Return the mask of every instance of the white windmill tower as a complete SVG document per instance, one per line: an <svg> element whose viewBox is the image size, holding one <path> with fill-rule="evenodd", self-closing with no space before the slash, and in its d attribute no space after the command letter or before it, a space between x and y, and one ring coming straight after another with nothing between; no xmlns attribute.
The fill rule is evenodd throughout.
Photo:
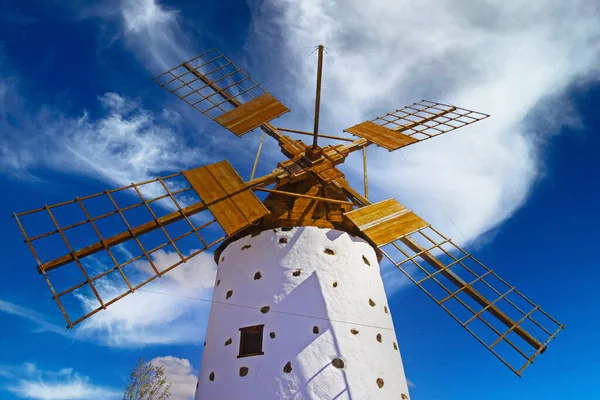
<svg viewBox="0 0 600 400"><path fill-rule="evenodd" d="M318 131L323 46L318 46L318 69L314 132L276 127L269 122L289 110L215 48L154 78L154 81L239 137L257 128L276 140L286 157L269 175L254 178L263 140L260 144L250 181L244 182L226 160L213 164L14 215L68 325L72 327L202 252L213 248L218 268L196 396L196 400L229 399L408 399L408 387L378 264L384 256L444 309L518 376L564 327L468 253L392 198L373 204L368 199L365 149L372 143L392 151L484 119L488 115L425 100L345 130L360 139L322 135ZM352 189L337 166L356 150L364 151L365 196ZM24 218L36 218L37 230L43 217L53 227L46 232L32 234ZM54 252L49 261L41 262L34 246L49 241ZM82 216L80 220L61 221L62 209L75 207ZM71 298L77 294L93 298L97 306L84 308ZM312 146L291 138L281 132L313 135ZM317 146L318 137L347 141L345 145ZM166 266L158 251L176 253L179 260ZM119 245L134 244L138 253L119 252ZM82 241L84 228L95 236L93 243ZM62 240L66 250L61 255L53 239ZM51 283L51 275L61 281L61 289ZM111 219L117 219L123 228L117 231ZM256 191L269 193L261 202ZM93 269L85 262L94 257ZM147 219L140 219L136 213L146 213ZM67 283L77 275L78 283ZM142 260L148 268L140 270ZM108 207L97 206L103 200ZM74 321L68 315L78 313Z"/></svg>

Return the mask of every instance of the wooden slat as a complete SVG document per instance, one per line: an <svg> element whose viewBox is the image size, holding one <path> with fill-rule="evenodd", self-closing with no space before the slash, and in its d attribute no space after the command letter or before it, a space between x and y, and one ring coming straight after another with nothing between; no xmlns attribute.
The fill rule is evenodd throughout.
<svg viewBox="0 0 600 400"><path fill-rule="evenodd" d="M210 172L227 194L231 195L231 200L246 219L251 224L257 220L268 214L268 210L264 205L252 191L247 189L245 183L234 168L228 162L224 161L219 163L206 166Z"/></svg>
<svg viewBox="0 0 600 400"><path fill-rule="evenodd" d="M289 111L289 109L275 98L270 93L266 93L222 115L214 120L235 134L240 136Z"/></svg>
<svg viewBox="0 0 600 400"><path fill-rule="evenodd" d="M221 162L183 172L183 174L193 188L198 194L228 236L232 235L247 227L268 213L261 201L247 188L245 183L226 160Z"/></svg>
<svg viewBox="0 0 600 400"><path fill-rule="evenodd" d="M345 130L345 131L368 140L369 141L374 143L391 151L419 141L417 139L407 136L369 121L366 121Z"/></svg>
<svg viewBox="0 0 600 400"><path fill-rule="evenodd" d="M424 227L428 225L425 221L393 199L390 199L349 212L344 215L377 246L382 246L416 230Z"/></svg>

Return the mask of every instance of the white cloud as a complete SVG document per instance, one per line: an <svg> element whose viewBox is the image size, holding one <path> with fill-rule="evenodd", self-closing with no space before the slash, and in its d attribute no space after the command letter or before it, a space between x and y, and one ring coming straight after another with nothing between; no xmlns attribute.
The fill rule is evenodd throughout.
<svg viewBox="0 0 600 400"><path fill-rule="evenodd" d="M186 36L181 32L177 19L178 15L176 11L170 10L163 6L158 5L155 0L122 0L119 9L125 30L124 35L130 48L141 61L147 64L146 68L161 71L166 70L194 56L189 51Z"/></svg>
<svg viewBox="0 0 600 400"><path fill-rule="evenodd" d="M73 330L68 330L37 311L0 299L0 311L29 321L34 324L36 333L52 332L73 340L87 341L109 347L136 348L154 345L199 344L203 342L216 271L216 266L211 253L200 253L185 263L107 308L81 323ZM152 255L154 263L160 270L179 261L179 255L158 250ZM112 286L95 284L102 298L111 299L127 290L123 283L113 282ZM97 306L95 299L77 295L84 310L90 311ZM136 266L140 275L146 278L150 275L148 262L138 262ZM131 279L133 273L128 273Z"/></svg>
<svg viewBox="0 0 600 400"><path fill-rule="evenodd" d="M46 332L50 332L66 336L67 332L64 328L47 321L44 315L38 312L11 302L5 301L0 299L0 312L2 312L22 318L34 323L37 326L36 331L41 333Z"/></svg>
<svg viewBox="0 0 600 400"><path fill-rule="evenodd" d="M83 339L96 341L112 347L142 347L150 345L161 345L190 343L195 344L203 342L210 302L201 302L195 299L211 299L216 272L216 266L211 253L200 253L184 264L179 266L136 292L127 296L111 306L83 322L75 330L76 334ZM152 254L153 261L158 269L163 269L179 261L178 255L159 250ZM97 287L103 298L111 298L125 291L123 285ZM95 299L79 296L86 310L90 311L96 307ZM146 276L150 275L150 267L146 261L137 263L136 267Z"/></svg>
<svg viewBox="0 0 600 400"><path fill-rule="evenodd" d="M171 386L170 392L172 400L192 400L196 390L197 378L196 374L191 365L189 360L170 356L158 357L151 360L151 364L164 368L166 378L170 382Z"/></svg>
<svg viewBox="0 0 600 400"><path fill-rule="evenodd" d="M402 151L408 162L398 153L369 148L371 192L375 200L394 196L459 241L464 241L446 214L455 222L468 241L501 224L525 201L533 184L543 170L543 148L564 123L571 123L574 118L566 113L561 96L569 86L598 78L600 55L600 13L596 0L565 2L555 0L524 2L518 0L477 2L455 1L331 1L313 0L308 1L267 1L254 8L253 36L248 43L253 49L277 54L289 74L289 83L285 88L296 95L293 99L281 98L286 103L297 101L299 109L311 110L314 99L315 60L302 64L300 57L311 51L304 47L323 43L332 49L325 57L321 123L323 132L334 134L361 121L425 98L442 101L492 114L492 118ZM357 156L345 166L356 186L361 184L360 163ZM543 119L543 129L537 124Z"/></svg>
<svg viewBox="0 0 600 400"><path fill-rule="evenodd" d="M30 118L20 126L11 126L6 118L0 120L0 125L6 133L0 140L0 168L12 173L35 172L36 168L46 167L59 171L82 175L90 175L114 184L125 185L135 181L146 180L166 171L170 172L197 165L207 158L196 148L188 148L178 125L179 119L177 114L164 110L160 113L153 113L143 108L137 101L118 94L109 92L99 97L104 113L100 118L92 118L85 112L78 118L71 118L44 111ZM10 109L13 116L23 116L20 110ZM18 96L17 87L11 87L12 94Z"/></svg>
<svg viewBox="0 0 600 400"><path fill-rule="evenodd" d="M34 364L28 363L18 366L0 367L0 376L10 379L11 382L4 389L21 398L40 400L96 400L117 399L122 398L122 392L109 387L102 386L91 383L89 377L78 374L70 368L64 368L58 371L41 370Z"/></svg>

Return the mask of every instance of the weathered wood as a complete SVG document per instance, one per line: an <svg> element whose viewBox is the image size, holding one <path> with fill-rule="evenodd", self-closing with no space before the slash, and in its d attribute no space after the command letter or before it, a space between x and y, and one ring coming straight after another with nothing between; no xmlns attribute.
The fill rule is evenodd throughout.
<svg viewBox="0 0 600 400"><path fill-rule="evenodd" d="M413 143L418 142L418 140L416 139L402 134L369 121L366 121L345 130L345 131L368 140L369 141L374 143L391 151L395 150Z"/></svg>
<svg viewBox="0 0 600 400"><path fill-rule="evenodd" d="M262 188L258 188L254 190L256 190L271 193L286 195L293 197L297 197L311 199L313 200L327 202L336 204L340 204L353 205L353 203L346 201L333 199L322 197L306 195L301 194L292 192L288 192L279 190L268 189Z"/></svg>
<svg viewBox="0 0 600 400"><path fill-rule="evenodd" d="M332 135L318 134L318 137L329 139L351 142L355 141L353 139L345 137L337 136ZM300 130L292 129L287 128L277 127L278 130L284 132L296 133L297 134L312 136L315 134L313 133Z"/></svg>
<svg viewBox="0 0 600 400"><path fill-rule="evenodd" d="M289 109L275 98L269 93L265 93L247 103L242 104L230 111L216 118L215 121L238 136L242 135L289 111Z"/></svg>
<svg viewBox="0 0 600 400"><path fill-rule="evenodd" d="M393 199L389 199L384 201L360 208L345 214L348 219L375 244L380 247L408 234L428 225L425 221Z"/></svg>
<svg viewBox="0 0 600 400"><path fill-rule="evenodd" d="M420 257L436 270L441 270L441 274L451 281L459 289L483 307L486 307L488 312L509 328L513 328L513 331L535 349L539 350L543 348L543 344L532 336L512 319L505 314L497 307L452 271L446 268L445 264L439 260L429 252L424 252L424 248L411 238L409 236L398 239L403 243L412 251L416 253L420 253Z"/></svg>
<svg viewBox="0 0 600 400"><path fill-rule="evenodd" d="M227 161L219 162L182 173L207 206L209 210L217 220L227 235L230 236L250 225L268 213L261 201L247 188L245 183Z"/></svg>
<svg viewBox="0 0 600 400"><path fill-rule="evenodd" d="M111 247L125 242L131 239L142 235L156 229L163 225L166 225L180 220L198 213L206 209L204 202L198 202L182 209L182 212L177 211L166 215L157 219L157 221L151 221L131 229L131 231L125 231L111 237L104 239L104 245L100 242L98 242L74 252L76 258L83 258L101 251L106 247ZM74 256L69 254L40 265L40 269L47 272L67 264L75 260Z"/></svg>

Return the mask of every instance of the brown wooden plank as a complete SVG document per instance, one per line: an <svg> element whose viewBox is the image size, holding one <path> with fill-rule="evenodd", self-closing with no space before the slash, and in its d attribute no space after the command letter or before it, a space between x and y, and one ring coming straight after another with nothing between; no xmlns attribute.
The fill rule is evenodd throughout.
<svg viewBox="0 0 600 400"><path fill-rule="evenodd" d="M289 109L270 94L270 93L266 93L216 118L215 121L238 136L240 136L289 111Z"/></svg>
<svg viewBox="0 0 600 400"><path fill-rule="evenodd" d="M398 213L404 211L408 211L405 207L394 199L392 198L360 208L346 214L346 217L350 219L358 228L362 230L368 227L368 225L375 221L379 220L391 214Z"/></svg>
<svg viewBox="0 0 600 400"><path fill-rule="evenodd" d="M369 121L366 121L345 130L345 131L368 140L391 151L419 141L417 139L407 136Z"/></svg>
<svg viewBox="0 0 600 400"><path fill-rule="evenodd" d="M257 220L268 214L268 210L253 192L247 189L246 184L232 166L227 161L206 166L209 171L226 193L229 194L232 201L245 218L248 224L252 224Z"/></svg>
<svg viewBox="0 0 600 400"><path fill-rule="evenodd" d="M237 207L229 196L209 171L207 167L202 167L183 172L183 174L193 188L207 206L210 211L229 237L249 225L247 220Z"/></svg>
<svg viewBox="0 0 600 400"><path fill-rule="evenodd" d="M424 227L428 225L425 221L393 199L389 199L384 201L360 208L344 215L377 246L382 246L416 230Z"/></svg>

